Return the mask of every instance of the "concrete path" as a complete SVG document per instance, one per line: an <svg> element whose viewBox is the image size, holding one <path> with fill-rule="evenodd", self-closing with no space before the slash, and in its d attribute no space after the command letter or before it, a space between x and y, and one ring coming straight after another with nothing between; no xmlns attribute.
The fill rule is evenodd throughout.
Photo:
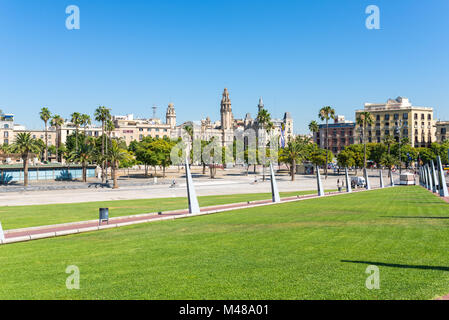
<svg viewBox="0 0 449 320"><path fill-rule="evenodd" d="M72 203L105 201L159 198L176 197L186 197L186 191L185 180L178 180L179 186L175 188L170 188L168 184L160 185L134 186L124 186L117 190L107 189L88 189L66 190L36 191L12 192L0 193L0 204L3 206L18 206L52 204ZM239 194L250 193L271 193L270 181L254 183L254 177L248 177L244 176L230 179L218 179L214 180L206 179L194 179L195 188L198 196ZM316 180L315 176L298 176L296 181L289 181L289 177L277 177L277 183L280 192L306 191L307 190L316 189ZM325 190L330 190L337 189L337 179L343 179L343 176L330 176L327 180L323 179L323 186ZM372 176L370 179L372 187L379 187L379 177Z"/></svg>

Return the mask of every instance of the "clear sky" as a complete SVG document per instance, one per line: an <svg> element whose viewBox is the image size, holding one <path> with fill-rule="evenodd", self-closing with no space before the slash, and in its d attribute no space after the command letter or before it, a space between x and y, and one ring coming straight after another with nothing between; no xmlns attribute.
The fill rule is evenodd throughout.
<svg viewBox="0 0 449 320"><path fill-rule="evenodd" d="M207 0L127 0L0 0L0 108L5 112L15 113L17 122L36 129L44 127L37 114L42 105L66 118L74 111L91 114L98 105L110 106L114 114L134 113L137 117L151 117L153 104L159 105L158 116L165 118L165 109L169 102L175 103L179 123L188 120L199 120L209 115L213 121L219 118L219 104L224 87L229 87L235 118L242 118L248 111L255 117L259 97L263 96L265 104L274 117L282 117L285 111L290 111L295 121L295 133L306 133L308 123L317 117L318 109L328 104L350 119L354 119L354 110L362 107L365 102L385 102L389 97L406 96L416 105L435 107L437 118L449 120L449 0L416 1L412 0L298 0L294 1L236 0L229 1ZM365 26L365 7L374 3L380 8L381 30L368 30ZM67 5L77 5L80 9L80 30L66 30Z"/></svg>

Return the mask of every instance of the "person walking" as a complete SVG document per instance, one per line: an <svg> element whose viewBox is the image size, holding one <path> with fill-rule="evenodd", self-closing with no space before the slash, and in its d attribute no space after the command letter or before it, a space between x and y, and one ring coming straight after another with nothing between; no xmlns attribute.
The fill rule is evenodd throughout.
<svg viewBox="0 0 449 320"><path fill-rule="evenodd" d="M341 179L337 179L337 184L338 192L341 192L342 188L340 180Z"/></svg>

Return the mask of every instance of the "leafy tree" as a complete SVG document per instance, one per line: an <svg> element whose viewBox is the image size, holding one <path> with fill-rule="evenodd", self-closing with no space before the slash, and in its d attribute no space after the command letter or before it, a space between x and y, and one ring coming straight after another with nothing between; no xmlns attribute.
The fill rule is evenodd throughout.
<svg viewBox="0 0 449 320"><path fill-rule="evenodd" d="M356 158L355 152L349 149L343 149L337 156L338 166L339 164L340 167L347 168L355 166L356 162L355 158Z"/></svg>
<svg viewBox="0 0 449 320"><path fill-rule="evenodd" d="M21 155L23 161L24 177L24 186L28 186L28 169L29 163L28 165L29 157L34 153L39 153L41 149L38 144L36 139L32 138L30 133L17 133L16 139L14 143L11 147L11 152L17 153Z"/></svg>
<svg viewBox="0 0 449 320"><path fill-rule="evenodd" d="M311 133L318 133L319 131L319 127L318 123L314 120L312 121L311 121L308 127Z"/></svg>

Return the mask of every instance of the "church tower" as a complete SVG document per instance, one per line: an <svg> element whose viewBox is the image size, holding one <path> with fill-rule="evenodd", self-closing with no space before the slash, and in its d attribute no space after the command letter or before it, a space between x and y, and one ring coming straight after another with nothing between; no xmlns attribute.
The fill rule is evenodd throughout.
<svg viewBox="0 0 449 320"><path fill-rule="evenodd" d="M170 125L170 129L174 129L176 125L176 114L175 109L173 103L170 103L168 106L166 113L166 124Z"/></svg>
<svg viewBox="0 0 449 320"><path fill-rule="evenodd" d="M258 111L260 112L263 108L264 110L264 105L262 97L260 97L258 107Z"/></svg>
<svg viewBox="0 0 449 320"><path fill-rule="evenodd" d="M233 129L233 116L232 112L231 101L229 97L229 93L227 88L225 88L223 94L223 96L221 102L221 111L220 109L221 117L221 126L222 130L226 130Z"/></svg>

